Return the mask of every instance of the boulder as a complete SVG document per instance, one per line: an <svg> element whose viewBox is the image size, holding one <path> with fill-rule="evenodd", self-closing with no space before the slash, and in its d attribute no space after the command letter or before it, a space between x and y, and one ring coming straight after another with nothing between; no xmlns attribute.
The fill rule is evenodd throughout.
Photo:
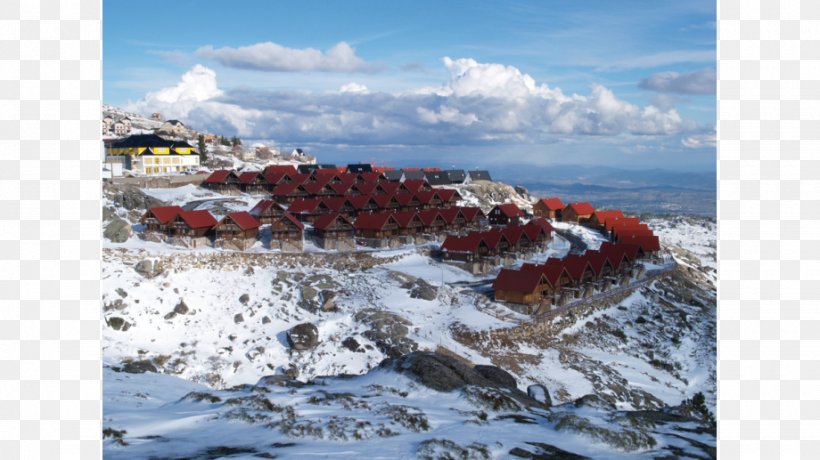
<svg viewBox="0 0 820 460"><path fill-rule="evenodd" d="M438 288L421 279L418 279L413 282L402 286L410 290L410 297L429 301L436 300L438 293Z"/></svg>
<svg viewBox="0 0 820 460"><path fill-rule="evenodd" d="M509 388L514 389L518 387L515 379L511 374L504 370L495 366L487 365L477 365L473 367L475 371L500 387Z"/></svg>
<svg viewBox="0 0 820 460"><path fill-rule="evenodd" d="M156 373L157 369L151 361L144 360L134 361L124 364L121 370L127 373L142 373L149 372Z"/></svg>
<svg viewBox="0 0 820 460"><path fill-rule="evenodd" d="M352 337L348 337L342 341L342 346L353 352L362 351L359 342Z"/></svg>
<svg viewBox="0 0 820 460"><path fill-rule="evenodd" d="M335 291L325 289L320 292L320 296L322 300L321 308L325 311L335 311L336 309L335 299L337 295Z"/></svg>
<svg viewBox="0 0 820 460"><path fill-rule="evenodd" d="M131 236L133 232L130 224L126 221L118 217L114 216L107 226L106 224L104 232L104 237L115 243L121 243L127 241Z"/></svg>
<svg viewBox="0 0 820 460"><path fill-rule="evenodd" d="M135 265L135 269L138 273L147 278L152 278L162 273L164 268L162 264L159 260L153 259L143 259Z"/></svg>
<svg viewBox="0 0 820 460"><path fill-rule="evenodd" d="M543 385L539 384L532 384L527 389L527 393L529 397L543 404L548 407L552 406L551 397L547 389Z"/></svg>
<svg viewBox="0 0 820 460"><path fill-rule="evenodd" d="M612 403L606 400L595 394L587 394L575 400L574 403L576 407L589 407L604 410L612 411L616 410L616 406Z"/></svg>
<svg viewBox="0 0 820 460"><path fill-rule="evenodd" d="M183 300L179 300L181 301L174 307L173 312L174 312L181 315L187 314L189 310L188 306L187 306Z"/></svg>
<svg viewBox="0 0 820 460"><path fill-rule="evenodd" d="M107 324L115 330L126 331L130 328L130 323L120 317L110 317Z"/></svg>
<svg viewBox="0 0 820 460"><path fill-rule="evenodd" d="M397 357L417 350L418 344L406 337L409 331L408 327L412 324L406 319L395 314L373 309L365 309L358 312L354 317L358 321L362 322L370 326L369 330L365 331L362 335L373 342L385 355L391 357Z"/></svg>
<svg viewBox="0 0 820 460"><path fill-rule="evenodd" d="M242 294L239 298L239 302L244 305L246 306L250 299L249 294L245 293L246 294Z"/></svg>
<svg viewBox="0 0 820 460"><path fill-rule="evenodd" d="M234 322L238 324L244 321L244 318L242 314L240 313L239 313L234 316Z"/></svg>
<svg viewBox="0 0 820 460"><path fill-rule="evenodd" d="M420 352L416 351L398 358L395 363L395 369L400 372L406 373L411 375L424 385L437 391L452 391L468 385L476 385L484 387L493 387L497 385L478 373L475 369L452 357L432 352Z"/></svg>
<svg viewBox="0 0 820 460"><path fill-rule="evenodd" d="M302 323L288 330L286 335L289 344L294 350L301 351L308 350L316 347L319 343L318 336L318 329L313 323Z"/></svg>

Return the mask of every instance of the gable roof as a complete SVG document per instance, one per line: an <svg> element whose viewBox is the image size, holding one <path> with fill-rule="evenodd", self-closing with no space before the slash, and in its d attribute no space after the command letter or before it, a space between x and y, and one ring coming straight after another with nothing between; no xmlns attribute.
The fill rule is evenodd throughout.
<svg viewBox="0 0 820 460"><path fill-rule="evenodd" d="M532 220L525 225L527 227L537 227L543 230L547 236L551 236L552 232L554 231L554 227L544 218L537 218Z"/></svg>
<svg viewBox="0 0 820 460"><path fill-rule="evenodd" d="M486 217L479 207L459 207L460 211L467 221L474 222L479 216Z"/></svg>
<svg viewBox="0 0 820 460"><path fill-rule="evenodd" d="M218 170L213 172L205 179L204 183L224 183L229 176L233 174L235 175L232 170Z"/></svg>
<svg viewBox="0 0 820 460"><path fill-rule="evenodd" d="M347 194L350 190L353 184L342 181L344 182L336 184L331 184L330 186L331 188L335 193L339 195L343 195Z"/></svg>
<svg viewBox="0 0 820 460"><path fill-rule="evenodd" d="M502 268L492 285L493 289L497 291L509 291L523 293L531 293L535 291L542 282L546 280L543 274L539 271L534 270L522 271Z"/></svg>
<svg viewBox="0 0 820 460"><path fill-rule="evenodd" d="M469 178L470 176L471 181L477 180L481 180L492 181L489 172L486 170L473 170L468 172Z"/></svg>
<svg viewBox="0 0 820 460"><path fill-rule="evenodd" d="M471 232L471 234L475 233L479 234L482 239L490 249L494 249L498 246L502 239L506 241L510 245L509 239L501 230L496 228L483 232Z"/></svg>
<svg viewBox="0 0 820 460"><path fill-rule="evenodd" d="M303 213L314 212L321 201L319 198L297 198L292 202L288 208L288 212L294 214Z"/></svg>
<svg viewBox="0 0 820 460"><path fill-rule="evenodd" d="M566 206L566 208L572 208L577 215L589 215L594 214L595 210L590 203L586 202L573 202Z"/></svg>
<svg viewBox="0 0 820 460"><path fill-rule="evenodd" d="M439 209L440 214L446 223L450 224L454 222L454 221L461 213L460 209L456 207L449 207L451 208ZM463 213L462 216L463 218Z"/></svg>
<svg viewBox="0 0 820 460"><path fill-rule="evenodd" d="M420 190L425 184L424 180L418 179L406 179L402 184L403 188L405 188L411 192L416 192ZM420 172L422 175L424 173Z"/></svg>
<svg viewBox="0 0 820 460"><path fill-rule="evenodd" d="M460 200L461 197L456 190L452 189L442 188L436 188L434 192L438 198L444 202L448 202L455 197Z"/></svg>
<svg viewBox="0 0 820 460"><path fill-rule="evenodd" d="M388 181L393 182L397 182L401 181L401 180L404 175L403 171L397 170L387 170L382 172L382 174Z"/></svg>
<svg viewBox="0 0 820 460"><path fill-rule="evenodd" d="M261 176L261 173L258 171L251 171L247 172L244 172L239 175L239 182L243 184L251 184L256 178Z"/></svg>
<svg viewBox="0 0 820 460"><path fill-rule="evenodd" d="M565 209L565 204L557 197L552 198L544 198L539 200L536 204L541 203L548 209L552 211Z"/></svg>
<svg viewBox="0 0 820 460"><path fill-rule="evenodd" d="M606 225L608 221L613 221L619 219L624 218L622 211L618 210L612 210L604 211L596 210L593 216L601 224Z"/></svg>
<svg viewBox="0 0 820 460"><path fill-rule="evenodd" d="M396 193L400 187L400 184L395 182L379 182L376 186L375 191L381 190L384 194L392 195Z"/></svg>
<svg viewBox="0 0 820 460"><path fill-rule="evenodd" d="M519 217L524 217L524 213L513 203L505 203L496 206L492 209L499 209L505 215L510 218Z"/></svg>
<svg viewBox="0 0 820 460"><path fill-rule="evenodd" d="M373 195L359 195L357 196L349 196L348 200L354 208L358 210L365 209L369 203L378 208L378 204L375 200Z"/></svg>
<svg viewBox="0 0 820 460"><path fill-rule="evenodd" d="M587 250L584 255L589 262L592 267L595 274L600 275L603 268L607 263L612 267L612 263L609 259L607 252L602 251L598 250Z"/></svg>
<svg viewBox="0 0 820 460"><path fill-rule="evenodd" d="M419 217L417 211L413 210L405 210L403 211L394 212L393 215L395 219L398 223L401 228L407 228L415 219L419 225L423 225L423 223Z"/></svg>
<svg viewBox="0 0 820 460"><path fill-rule="evenodd" d="M252 216L260 216L266 210L270 207L273 206L277 207L280 210L284 210L281 206L273 200L263 199L258 202L249 212Z"/></svg>
<svg viewBox="0 0 820 460"><path fill-rule="evenodd" d="M152 215L162 224L166 224L173 220L183 209L179 206L162 206L158 207L153 207L148 209L146 213Z"/></svg>
<svg viewBox="0 0 820 460"><path fill-rule="evenodd" d="M358 164L350 164L346 167L348 172L358 173L367 172L372 172L372 165L365 163L360 163Z"/></svg>
<svg viewBox="0 0 820 460"><path fill-rule="evenodd" d="M359 214L354 222L354 227L359 230L379 230L384 228L391 221L398 226L398 223L391 212L381 212L377 213L367 213Z"/></svg>
<svg viewBox="0 0 820 460"><path fill-rule="evenodd" d="M453 169L444 171L449 179L450 183L463 183L467 177L466 172L462 169Z"/></svg>
<svg viewBox="0 0 820 460"><path fill-rule="evenodd" d="M247 230L261 227L261 224L256 218L246 211L236 212L230 213L222 219L223 222L228 219L232 221L243 230Z"/></svg>
<svg viewBox="0 0 820 460"><path fill-rule="evenodd" d="M167 140L155 134L134 134L121 139L119 139L111 144L111 148L138 148L145 147L149 148L158 147L165 147L172 148L175 142Z"/></svg>
<svg viewBox="0 0 820 460"><path fill-rule="evenodd" d="M514 245L519 243L522 238L525 234L523 227L518 225L511 224L503 228L502 232L507 238L510 243ZM526 237L529 239L529 236Z"/></svg>
<svg viewBox="0 0 820 460"><path fill-rule="evenodd" d="M263 171L263 175L267 175L275 173L278 174L288 174L292 176L297 173L296 168L292 165L270 165L265 167Z"/></svg>
<svg viewBox="0 0 820 460"><path fill-rule="evenodd" d="M637 245L645 252L652 252L661 250L658 236L646 236L628 235L623 237L619 237L618 243L628 245Z"/></svg>
<svg viewBox="0 0 820 460"><path fill-rule="evenodd" d="M425 171L424 175L427 182L432 185L443 185L450 184L451 182L447 173L442 171Z"/></svg>
<svg viewBox="0 0 820 460"><path fill-rule="evenodd" d="M373 195L373 199L377 204L381 208L386 208L391 201L394 201L397 206L401 205L396 198L395 194L377 194Z"/></svg>
<svg viewBox="0 0 820 460"><path fill-rule="evenodd" d="M334 222L339 221L344 225L348 225L353 230L353 224L348 218L343 215L336 213L332 213L330 214L325 214L319 217L314 223L314 228L322 230L328 229Z"/></svg>
<svg viewBox="0 0 820 460"><path fill-rule="evenodd" d="M351 190L355 190L364 195L369 195L373 193L376 187L376 183L356 183L351 186Z"/></svg>
<svg viewBox="0 0 820 460"><path fill-rule="evenodd" d="M548 265L544 264L540 264L524 263L519 270L524 271L538 271L542 273L553 288L559 285L560 277L564 274L566 274L568 278L572 279L571 275L562 264L552 264Z"/></svg>
<svg viewBox="0 0 820 460"><path fill-rule="evenodd" d="M416 192L415 191L415 196L421 204L427 204L433 199L435 195L435 191L428 191L420 190Z"/></svg>
<svg viewBox="0 0 820 460"><path fill-rule="evenodd" d="M216 225L217 223L216 219L212 216L210 212L206 210L195 210L193 211L180 211L178 215L185 223L189 228L194 229L210 228Z"/></svg>
<svg viewBox="0 0 820 460"><path fill-rule="evenodd" d="M483 244L486 246L486 242L484 242L480 234L476 232L472 232L466 236L462 236L448 235L441 246L441 250L445 250L449 252L468 252L473 253L477 252L480 245Z"/></svg>
<svg viewBox="0 0 820 460"><path fill-rule="evenodd" d="M427 209L418 212L418 214L425 226L429 226L433 224L440 215L439 209Z"/></svg>
<svg viewBox="0 0 820 460"><path fill-rule="evenodd" d="M287 220L293 224L301 230L304 230L304 224L301 222L289 212L285 212L280 220L283 221Z"/></svg>
<svg viewBox="0 0 820 460"><path fill-rule="evenodd" d="M404 175L405 181L410 180L422 180L426 177L423 171L414 169L402 169Z"/></svg>

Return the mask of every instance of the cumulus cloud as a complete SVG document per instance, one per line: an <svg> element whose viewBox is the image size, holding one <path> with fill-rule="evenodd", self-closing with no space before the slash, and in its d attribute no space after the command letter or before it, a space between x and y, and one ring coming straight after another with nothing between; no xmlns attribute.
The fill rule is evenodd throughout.
<svg viewBox="0 0 820 460"><path fill-rule="evenodd" d="M227 134L237 133L242 137L271 138L283 142L305 142L352 145L476 145L496 142L547 143L576 136L647 136L694 135L702 132L693 121L685 119L672 107L638 106L618 98L609 88L594 84L588 94L564 94L560 89L541 84L515 67L466 59L443 59L444 68L450 73L449 80L440 86L410 90L393 94L374 90L357 83L346 84L337 91L323 92L294 92L245 89L222 92L217 86L213 70L198 65L186 73L179 84L147 95L144 99L127 108L142 113L157 111L182 119L197 128Z"/></svg>
<svg viewBox="0 0 820 460"><path fill-rule="evenodd" d="M708 147L713 148L716 146L716 133L712 132L712 133L701 134L697 134L686 137L681 140L682 145L688 148L704 148Z"/></svg>
<svg viewBox="0 0 820 460"><path fill-rule="evenodd" d="M199 56L212 59L227 67L266 71L289 72L309 71L340 72L372 72L380 69L381 65L367 62L356 55L354 48L345 42L340 42L325 51L309 48L300 49L290 48L271 42L264 42L236 48L229 47L215 48L210 45L199 48L195 53Z"/></svg>
<svg viewBox="0 0 820 460"><path fill-rule="evenodd" d="M665 93L692 94L716 94L716 75L714 69L704 69L698 71L681 74L677 72L663 72L654 74L640 81L639 86L644 89Z"/></svg>

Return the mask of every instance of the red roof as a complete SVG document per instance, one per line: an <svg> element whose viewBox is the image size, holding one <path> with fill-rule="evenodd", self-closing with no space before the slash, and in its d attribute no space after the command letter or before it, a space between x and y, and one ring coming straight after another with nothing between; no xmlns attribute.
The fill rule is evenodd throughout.
<svg viewBox="0 0 820 460"><path fill-rule="evenodd" d="M551 236L551 235L554 230L553 226L544 218L538 218L532 220L525 225L531 227L535 227L539 228L543 230L547 236Z"/></svg>
<svg viewBox="0 0 820 460"><path fill-rule="evenodd" d="M344 206L347 201L347 198L342 196L343 197L323 197L320 199L324 206L334 212L339 212Z"/></svg>
<svg viewBox="0 0 820 460"><path fill-rule="evenodd" d="M275 206L281 210L283 208L279 204L272 200L261 200L248 212L254 216L260 216L266 210L271 206Z"/></svg>
<svg viewBox="0 0 820 460"><path fill-rule="evenodd" d="M441 171L441 169L437 167L428 167L424 168L421 168L422 171L429 172L436 172Z"/></svg>
<svg viewBox="0 0 820 460"><path fill-rule="evenodd" d="M272 191L272 196L287 196L293 193L298 188L300 184L296 183L279 183Z"/></svg>
<svg viewBox="0 0 820 460"><path fill-rule="evenodd" d="M607 224L618 219L624 218L623 214L620 210L616 210L604 211L596 210L593 216L602 224L608 229Z"/></svg>
<svg viewBox="0 0 820 460"><path fill-rule="evenodd" d="M240 183L246 184L250 184L251 183L255 180L257 176L261 176L259 171L250 171L248 172L244 172L239 175L239 179Z"/></svg>
<svg viewBox="0 0 820 460"><path fill-rule="evenodd" d="M451 235L447 236L445 240L441 245L441 249L450 252L465 252L476 253L481 244L487 245L482 238L481 234L473 231L471 234L462 237Z"/></svg>
<svg viewBox="0 0 820 460"><path fill-rule="evenodd" d="M376 187L376 183L357 183L352 185L351 189L355 189L356 190L363 195L371 195Z"/></svg>
<svg viewBox="0 0 820 460"><path fill-rule="evenodd" d="M288 208L288 212L295 214L302 213L314 212L321 201L319 198L298 198L293 201Z"/></svg>
<svg viewBox="0 0 820 460"><path fill-rule="evenodd" d="M370 203L378 208L378 203L376 203L372 195L360 195L358 196L349 196L348 200L355 209L360 210L365 209Z"/></svg>
<svg viewBox="0 0 820 460"><path fill-rule="evenodd" d="M352 183L348 183L343 181L342 183L335 184L331 184L330 186L336 194L340 195L344 195L347 194L350 189L352 185Z"/></svg>
<svg viewBox="0 0 820 460"><path fill-rule="evenodd" d="M584 255L589 262L592 267L595 274L599 276L602 270L606 263L612 264L608 257L607 253L595 250L587 250Z"/></svg>
<svg viewBox="0 0 820 460"><path fill-rule="evenodd" d="M358 177L362 178L362 180L366 183L374 183L378 182L379 178L380 178L381 174L376 172L363 172L358 174Z"/></svg>
<svg viewBox="0 0 820 460"><path fill-rule="evenodd" d="M612 266L614 270L618 270L626 257L628 261L629 259L626 254L623 250L618 248L614 245L610 243L603 243L599 249L600 253L606 255Z"/></svg>
<svg viewBox="0 0 820 460"><path fill-rule="evenodd" d="M286 219L296 225L300 230L304 230L304 224L301 222L289 212L285 212L282 217L282 220Z"/></svg>
<svg viewBox="0 0 820 460"><path fill-rule="evenodd" d="M323 180L317 180L319 181L307 183L302 185L303 189L310 195L317 195L326 190L327 182ZM328 186L329 189L335 193L336 193L334 189L330 186Z"/></svg>
<svg viewBox="0 0 820 460"><path fill-rule="evenodd" d="M567 205L567 208L571 208L574 209L577 215L589 215L594 214L595 210L590 203L586 202L574 202Z"/></svg>
<svg viewBox="0 0 820 460"><path fill-rule="evenodd" d="M278 184L286 175L283 173L264 173L263 171L263 176L266 181L271 184Z"/></svg>
<svg viewBox="0 0 820 460"><path fill-rule="evenodd" d="M506 236L510 243L514 245L519 243L524 233L522 226L514 225L507 225L501 232Z"/></svg>
<svg viewBox="0 0 820 460"><path fill-rule="evenodd" d="M394 182L381 182L377 184L376 190L382 190L385 194L392 195L399 191L400 183Z"/></svg>
<svg viewBox="0 0 820 460"><path fill-rule="evenodd" d="M414 193L421 205L427 204L429 203L435 194L435 192L433 191L418 191Z"/></svg>
<svg viewBox="0 0 820 460"><path fill-rule="evenodd" d="M341 183L346 184L349 186L353 184L356 180L357 176L357 174L353 173L342 173L344 174L339 174L338 176L341 181Z"/></svg>
<svg viewBox="0 0 820 460"><path fill-rule="evenodd" d="M346 217L337 213L330 214L325 214L319 217L314 224L314 228L322 230L330 227L336 220L340 220L345 223L346 223L352 227L353 225L351 221Z"/></svg>
<svg viewBox="0 0 820 460"><path fill-rule="evenodd" d="M378 213L366 213L358 215L354 223L354 227L359 230L378 230L382 229L391 221L398 225L399 225L393 216L393 212L380 212Z"/></svg>
<svg viewBox="0 0 820 460"><path fill-rule="evenodd" d="M443 202L447 202L451 200L456 195L459 200L460 196L455 189L436 189L435 192L439 199L443 201Z"/></svg>
<svg viewBox="0 0 820 460"><path fill-rule="evenodd" d="M601 246L601 250L609 250L608 248L612 248L610 251L615 254L621 254L625 255L628 260L632 261L636 259L642 250L641 246L633 244L619 243L615 244L607 242L603 242Z"/></svg>
<svg viewBox="0 0 820 460"><path fill-rule="evenodd" d="M480 208L476 207L459 207L462 214L468 222L472 222L476 220L479 216L481 217L485 217L484 213L482 212Z"/></svg>
<svg viewBox="0 0 820 460"><path fill-rule="evenodd" d="M378 194L373 196L373 200L377 203L380 208L386 208L389 203L393 200L395 200L395 196L393 194L387 195L389 194ZM400 205L399 201L395 201L396 205Z"/></svg>
<svg viewBox="0 0 820 460"><path fill-rule="evenodd" d="M572 277L563 265L557 264L552 265L538 264L524 263L520 270L523 271L536 271L540 272L544 275L551 286L556 287L558 284L561 276L565 273L571 279Z"/></svg>
<svg viewBox="0 0 820 460"><path fill-rule="evenodd" d="M503 268L499 273L492 285L493 289L497 291L509 291L523 293L533 293L544 279L544 275L539 271L534 270L522 271L514 270Z"/></svg>
<svg viewBox="0 0 820 460"><path fill-rule="evenodd" d="M499 229L493 229L483 232L471 232L470 234L478 233L490 249L495 249L499 244L502 239L506 240L509 245L509 240L505 234Z"/></svg>
<svg viewBox="0 0 820 460"><path fill-rule="evenodd" d="M503 214L510 218L519 217L523 217L524 213L513 203L506 203L495 206L493 209L499 208Z"/></svg>
<svg viewBox="0 0 820 460"><path fill-rule="evenodd" d="M460 213L460 209L456 207L449 207L451 208L440 209L439 212L443 219L449 224L453 223Z"/></svg>
<svg viewBox="0 0 820 460"><path fill-rule="evenodd" d="M430 226L434 223L436 219L440 214L438 209L428 209L417 212L425 226Z"/></svg>
<svg viewBox="0 0 820 460"><path fill-rule="evenodd" d="M229 219L233 221L233 222L243 230L247 230L257 228L259 228L261 224L256 218L246 211L230 213L222 220Z"/></svg>
<svg viewBox="0 0 820 460"><path fill-rule="evenodd" d="M204 183L224 183L225 181L232 172L231 170L217 170L212 173L205 179Z"/></svg>
<svg viewBox="0 0 820 460"><path fill-rule="evenodd" d="M160 207L153 207L148 209L147 213L152 215L162 224L166 224L173 220L179 213L183 211L180 206L162 206Z"/></svg>
<svg viewBox="0 0 820 460"><path fill-rule="evenodd" d="M410 192L416 192L420 190L424 185L426 181L419 179L412 179L410 180L406 180L400 184Z"/></svg>
<svg viewBox="0 0 820 460"><path fill-rule="evenodd" d="M308 181L310 174L304 173L306 174L301 174L298 173L294 174L288 174L289 177L291 177L293 183L298 184L302 184Z"/></svg>
<svg viewBox="0 0 820 460"><path fill-rule="evenodd" d="M196 229L209 228L215 226L217 223L216 219L212 216L210 212L206 210L195 210L193 211L180 211L179 214L180 218L184 221L187 226L192 229Z"/></svg>
<svg viewBox="0 0 820 460"><path fill-rule="evenodd" d="M627 236L623 237L619 237L618 243L621 244L640 246L644 252L654 252L660 250L660 244L657 236Z"/></svg>
<svg viewBox="0 0 820 460"><path fill-rule="evenodd" d="M398 201L401 206L408 206L413 199L415 198L415 194L409 193L397 193L395 196L396 200Z"/></svg>
<svg viewBox="0 0 820 460"><path fill-rule="evenodd" d="M538 201L545 205L549 210L553 211L566 208L564 204L559 198L552 197L554 198L544 198Z"/></svg>
<svg viewBox="0 0 820 460"><path fill-rule="evenodd" d="M297 173L295 166L291 165L271 165L266 167L263 171L263 175L268 175L273 173L282 174L287 174L292 177Z"/></svg>
<svg viewBox="0 0 820 460"><path fill-rule="evenodd" d="M620 227L640 225L640 218L636 217L615 217L610 220L607 220L607 226L609 230L610 230L616 227Z"/></svg>
<svg viewBox="0 0 820 460"><path fill-rule="evenodd" d="M413 210L406 210L404 211L393 212L393 215L400 227L404 228L408 227L415 217L417 220L419 225L423 224L418 215L417 211Z"/></svg>

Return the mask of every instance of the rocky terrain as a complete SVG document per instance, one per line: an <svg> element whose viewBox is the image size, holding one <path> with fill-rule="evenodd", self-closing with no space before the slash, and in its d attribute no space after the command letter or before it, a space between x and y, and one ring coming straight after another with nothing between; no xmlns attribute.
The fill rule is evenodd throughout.
<svg viewBox="0 0 820 460"><path fill-rule="evenodd" d="M715 403L715 223L704 218L658 219L649 222L680 266L675 271L632 292L535 322L487 296L493 276L477 277L427 257L425 248L411 247L340 255L329 252L286 254L265 251L239 253L203 248L193 251L141 240L136 220L144 207L161 201L133 188L105 190L103 272L105 392L103 425L110 433L105 445L106 458L143 458L298 457L309 455L450 458L617 458L638 455L655 458L714 458L714 429L707 417ZM525 191L501 184L476 183L458 187L466 202L487 209L497 202L511 201L523 206ZM592 232L567 228L594 248L600 243ZM554 245L568 244L557 237Z"/></svg>

